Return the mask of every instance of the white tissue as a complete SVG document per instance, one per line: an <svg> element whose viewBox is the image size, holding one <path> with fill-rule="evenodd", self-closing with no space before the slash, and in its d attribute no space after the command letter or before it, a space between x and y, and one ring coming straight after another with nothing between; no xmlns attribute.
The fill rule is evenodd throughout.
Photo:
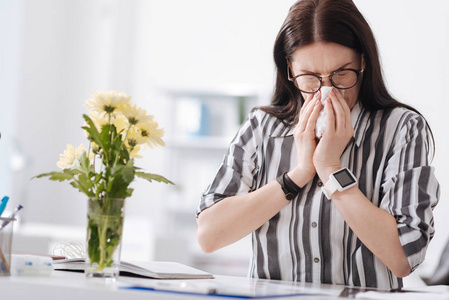
<svg viewBox="0 0 449 300"><path fill-rule="evenodd" d="M321 138L324 132L326 124L325 100L329 97L328 96L329 92L334 88L331 86L322 86L320 90L321 92L321 102L323 106L322 110L321 110L317 119L315 131L316 135L317 138ZM344 90L341 90L342 95L344 95Z"/></svg>

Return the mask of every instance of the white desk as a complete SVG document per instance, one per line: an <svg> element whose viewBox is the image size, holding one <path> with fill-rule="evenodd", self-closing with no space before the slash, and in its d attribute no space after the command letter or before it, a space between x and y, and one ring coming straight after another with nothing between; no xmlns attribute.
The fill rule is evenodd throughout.
<svg viewBox="0 0 449 300"><path fill-rule="evenodd" d="M131 299L135 300L144 299L195 299L195 297L179 297L175 294L146 291L123 290L119 288L124 285L118 281L114 284L108 284L100 280L87 280L83 273L77 273L58 271L53 271L52 275L44 277L20 276L0 277L0 285L1 299L15 299L20 300L24 299L39 300L57 299L64 300L86 300L91 299L102 300Z"/></svg>
<svg viewBox="0 0 449 300"><path fill-rule="evenodd" d="M0 299L11 300L19 300L23 299L42 300L56 299L67 300L86 300L91 299L100 300L133 299L131 300L174 299L226 299L226 297L219 297L212 295L200 295L149 290L145 290L125 289L136 284L150 285L162 281L158 280L124 277L113 283L107 283L103 280L99 279L86 279L83 273L78 273L59 271L53 271L52 275L43 277L21 276L0 277ZM260 286L277 285L288 286L297 289L303 289L309 292L319 292L323 295L306 295L282 297L271 298L274 299L312 299L323 300L342 299L339 295L347 294L348 290L341 286L329 285L315 285L303 283L284 282L280 281L258 280L242 277L222 276L218 276L214 279L196 280L189 280L188 283L195 283L224 285L238 289L243 288ZM172 284L180 281L171 280Z"/></svg>

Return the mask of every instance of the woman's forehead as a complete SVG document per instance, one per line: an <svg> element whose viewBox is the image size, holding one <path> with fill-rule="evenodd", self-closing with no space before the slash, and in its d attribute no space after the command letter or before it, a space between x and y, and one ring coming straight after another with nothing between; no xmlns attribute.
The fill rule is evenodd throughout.
<svg viewBox="0 0 449 300"><path fill-rule="evenodd" d="M302 46L297 48L293 53L291 59L292 66L295 71L303 71L305 70L315 72L332 71L344 65L352 62L357 63L360 59L360 55L353 49L334 43L329 43L317 42L312 44Z"/></svg>

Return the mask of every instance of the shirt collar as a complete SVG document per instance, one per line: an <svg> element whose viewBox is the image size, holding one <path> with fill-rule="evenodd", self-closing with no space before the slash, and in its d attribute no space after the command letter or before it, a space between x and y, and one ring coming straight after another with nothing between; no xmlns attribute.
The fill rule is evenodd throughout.
<svg viewBox="0 0 449 300"><path fill-rule="evenodd" d="M354 129L354 136L355 143L359 146L363 137L364 132L367 124L364 126L362 126L363 113L363 109L360 101L357 101L352 109L350 114L351 120L352 125ZM272 131L271 137L285 137L293 135L294 126L288 126L282 123L281 123Z"/></svg>

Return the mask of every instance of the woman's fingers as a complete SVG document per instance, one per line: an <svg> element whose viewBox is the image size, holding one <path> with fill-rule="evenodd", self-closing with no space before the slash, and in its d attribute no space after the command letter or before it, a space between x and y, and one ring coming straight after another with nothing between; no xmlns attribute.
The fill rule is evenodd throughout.
<svg viewBox="0 0 449 300"><path fill-rule="evenodd" d="M351 109L349 107L340 90L336 90L335 89L334 94L337 98L341 104L347 116L350 116L350 113Z"/></svg>
<svg viewBox="0 0 449 300"><path fill-rule="evenodd" d="M319 92L314 94L310 94L310 96L305 102L302 108L301 109L298 123L295 129L300 132L302 132L306 129L310 116L315 108L317 101L319 102L320 93Z"/></svg>
<svg viewBox="0 0 449 300"><path fill-rule="evenodd" d="M308 118L306 127L306 131L310 131L309 130L314 132L316 125L317 120L320 112L322 108L321 101L317 99L314 105L313 109L310 114L309 118Z"/></svg>
<svg viewBox="0 0 449 300"><path fill-rule="evenodd" d="M304 103L303 106L304 107L308 105L316 95L316 93L308 93L310 94L306 94L306 98Z"/></svg>
<svg viewBox="0 0 449 300"><path fill-rule="evenodd" d="M309 116L317 100L320 96L320 93L318 92L314 94L309 94L300 112L300 118L302 117L304 120L304 117Z"/></svg>
<svg viewBox="0 0 449 300"><path fill-rule="evenodd" d="M327 116L326 127L327 135L331 136L336 135L340 138L346 139L348 137L352 136L354 131L351 120L350 109L342 95L340 91L336 91L332 90L329 94L329 98L327 100L326 107L325 107Z"/></svg>
<svg viewBox="0 0 449 300"><path fill-rule="evenodd" d="M343 96L340 92L340 91L334 89L329 93L329 97L332 103L332 107L334 112L335 122L335 128L337 131L344 130L351 124L351 112L346 101L343 97Z"/></svg>
<svg viewBox="0 0 449 300"><path fill-rule="evenodd" d="M335 94L331 92L330 94L330 98L332 103L332 107L334 112L335 120L335 128L337 131L340 130L344 130L346 127L346 115L341 103L340 100Z"/></svg>
<svg viewBox="0 0 449 300"><path fill-rule="evenodd" d="M325 131L332 132L336 131L335 130L335 120L334 111L331 98L327 98L325 108L324 108L326 112L326 127Z"/></svg>

